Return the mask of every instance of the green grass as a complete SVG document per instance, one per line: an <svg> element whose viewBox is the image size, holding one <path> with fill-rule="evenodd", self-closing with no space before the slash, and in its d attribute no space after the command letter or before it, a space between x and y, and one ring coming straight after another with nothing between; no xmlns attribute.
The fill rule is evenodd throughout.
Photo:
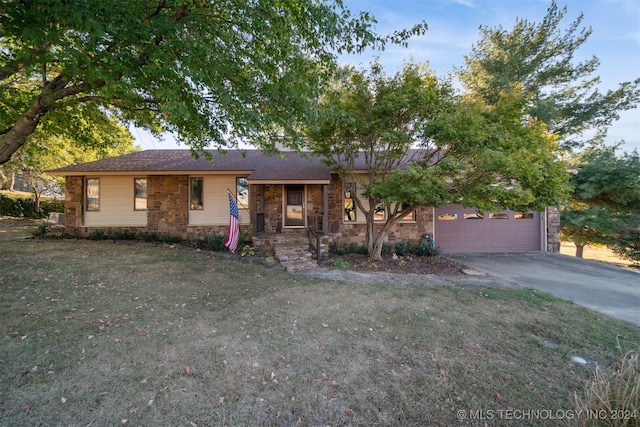
<svg viewBox="0 0 640 427"><path fill-rule="evenodd" d="M572 409L571 395L582 392L593 372L568 360L576 353L608 365L620 357L616 339L623 343L640 343L640 328L530 289L470 288L353 284L308 278L175 245L57 240L12 241L0 238L0 425L207 425L485 425L481 421L458 420L458 410ZM549 425L549 420L493 421L490 425ZM559 344L555 350L541 344L533 335Z"/></svg>

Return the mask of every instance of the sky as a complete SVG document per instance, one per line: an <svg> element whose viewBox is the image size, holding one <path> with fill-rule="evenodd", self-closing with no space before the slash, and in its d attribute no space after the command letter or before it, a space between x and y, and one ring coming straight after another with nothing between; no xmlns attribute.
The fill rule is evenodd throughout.
<svg viewBox="0 0 640 427"><path fill-rule="evenodd" d="M501 27L510 32L518 18L538 23L543 19L551 2L547 0L344 0L345 6L353 12L369 11L377 18L376 32L384 34L410 27L425 20L429 28L425 35L410 39L408 48L389 46L383 51L370 51L358 56L343 56L338 59L341 65L351 64L365 70L376 55L387 72L392 74L401 69L404 63L408 61L419 63L428 62L431 69L442 77L446 77L464 64L464 56L470 54L473 44L480 39L479 26ZM617 88L620 83L640 78L640 1L632 0L558 0L559 7L568 6L563 23L568 26L583 12L583 26L592 28L593 33L577 52L576 62L596 56L601 63L595 74L600 76L601 82L597 89L601 92ZM621 118L610 127L606 141L609 145L623 140L622 151L640 150L640 107L621 113ZM179 145L170 136L161 140L139 129L132 129L137 144L146 149L187 148Z"/></svg>

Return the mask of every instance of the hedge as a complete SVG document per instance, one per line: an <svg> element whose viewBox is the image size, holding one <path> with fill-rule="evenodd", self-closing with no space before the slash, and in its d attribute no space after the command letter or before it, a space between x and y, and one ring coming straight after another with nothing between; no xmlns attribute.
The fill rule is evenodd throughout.
<svg viewBox="0 0 640 427"><path fill-rule="evenodd" d="M64 200L60 200L56 199L52 200L40 200L40 215L35 214L35 201L33 198L11 197L4 194L0 194L0 216L36 218L44 218L51 212L64 212Z"/></svg>

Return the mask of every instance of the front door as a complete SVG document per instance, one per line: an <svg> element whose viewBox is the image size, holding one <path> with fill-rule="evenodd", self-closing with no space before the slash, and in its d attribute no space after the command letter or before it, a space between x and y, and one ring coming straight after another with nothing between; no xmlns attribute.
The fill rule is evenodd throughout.
<svg viewBox="0 0 640 427"><path fill-rule="evenodd" d="M285 185L285 226L297 227L295 226L303 227L305 226L304 203L304 185Z"/></svg>

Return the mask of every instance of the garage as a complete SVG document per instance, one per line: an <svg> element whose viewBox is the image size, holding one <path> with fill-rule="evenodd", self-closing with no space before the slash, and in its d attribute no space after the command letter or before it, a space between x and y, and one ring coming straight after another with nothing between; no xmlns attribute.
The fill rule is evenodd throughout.
<svg viewBox="0 0 640 427"><path fill-rule="evenodd" d="M434 242L444 253L467 252L535 251L542 249L540 212L516 212L509 210L498 212L480 212L473 208L466 208L460 205L451 204L434 209Z"/></svg>

